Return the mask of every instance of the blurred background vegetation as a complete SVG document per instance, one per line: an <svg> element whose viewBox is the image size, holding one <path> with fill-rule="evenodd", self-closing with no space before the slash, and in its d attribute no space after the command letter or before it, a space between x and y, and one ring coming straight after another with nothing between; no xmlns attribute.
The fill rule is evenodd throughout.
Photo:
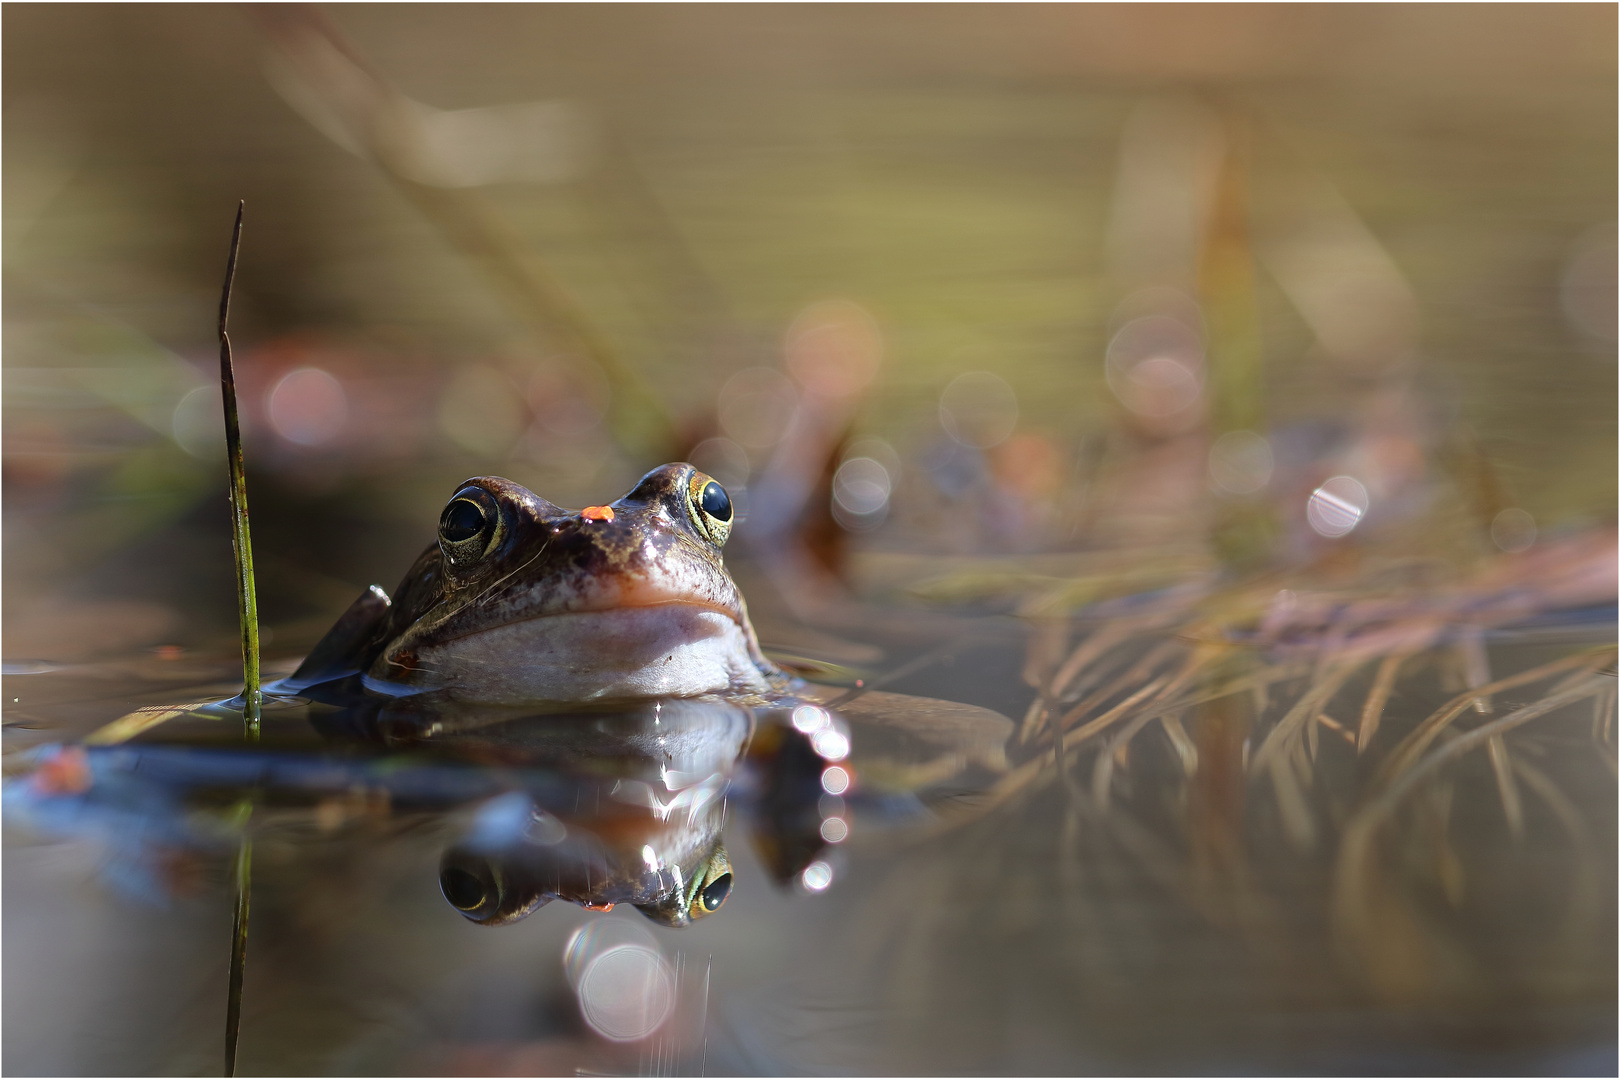
<svg viewBox="0 0 1620 1080"><path fill-rule="evenodd" d="M463 476L501 473L566 506L608 501L659 461L692 455L756 506L755 542L825 527L841 555L820 562L857 590L913 554L1032 556L1126 545L1206 550L1232 565L1317 558L1324 527L1306 514L1310 493L1332 475L1360 477L1352 528L1431 531L1436 506L1458 508L1504 551L1615 516L1615 9L1601 5L1287 6L409 6L9 5L4 16L4 565L6 656L68 661L140 646L232 640L229 547L212 332L230 220L239 197L249 208L233 318L263 610L295 648L371 580L392 588Z"/></svg>

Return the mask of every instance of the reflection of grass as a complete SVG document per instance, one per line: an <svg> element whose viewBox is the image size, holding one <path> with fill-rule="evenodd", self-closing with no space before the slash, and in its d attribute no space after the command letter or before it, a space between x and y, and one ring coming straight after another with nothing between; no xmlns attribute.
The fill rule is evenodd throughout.
<svg viewBox="0 0 1620 1080"><path fill-rule="evenodd" d="M1280 932L1281 913L1317 892L1302 883L1320 873L1321 912L1342 957L1385 1001L1489 995L1504 986L1562 977L1553 970L1572 942L1590 938L1602 913L1603 856L1582 800L1566 788L1593 756L1615 774L1613 646L1564 648L1567 655L1493 678L1483 634L1532 613L1534 601L1572 605L1607 600L1601 587L1584 597L1555 583L1580 579L1583 563L1612 558L1612 548L1599 542L1532 565L1487 563L1446 590L1385 596L1362 584L1338 601L1299 594L1297 625L1278 619L1273 603L1281 582L1270 578L1127 617L1097 621L1073 644L1076 623L1037 618L1024 673L1038 693L1014 736L1015 765L982 796L947 812L949 825L1023 803L1054 784L1064 792L1063 879L1084 879L1077 838L1098 829L1129 855L1146 878L1186 899L1214 924L1243 930L1251 945ZM1545 860L1554 849L1572 857L1569 882L1527 879L1537 914L1525 915L1478 885L1528 851ZM1536 952L1531 970L1487 978L1478 952L1503 946L1478 935L1481 919L1513 918L1508 937L1530 941L1552 933L1552 952ZM1591 701L1589 755L1567 741L1567 725L1548 729L1556 755L1521 730L1568 720ZM1411 704L1432 693L1435 682L1455 690L1438 708L1412 716ZM1481 832L1494 819L1504 831L1481 852ZM1498 803L1500 818L1480 815L1480 798ZM1546 914L1564 903L1561 921Z"/></svg>
<svg viewBox="0 0 1620 1080"><path fill-rule="evenodd" d="M1498 792L1511 830L1522 830L1522 811L1511 779L1515 770L1545 802L1575 840L1585 839L1579 814L1554 783L1537 769L1512 762L1502 738L1507 731L1609 692L1610 680L1593 676L1597 668L1614 656L1612 649L1577 654L1480 688L1493 693L1520 686L1542 684L1562 674L1537 700L1459 735L1424 753L1476 699L1472 690L1426 718L1385 760L1361 805L1343 828L1336 860L1334 887L1334 922L1344 944L1377 989L1392 997L1409 997L1434 988L1435 972L1420 960L1426 954L1422 932L1413 934L1414 918L1395 884L1387 880L1378 848L1379 834L1394 831L1398 809L1440 784L1440 771L1470 753L1486 749L1502 766L1496 769ZM1461 871L1441 833L1436 871L1454 904L1462 899ZM1586 880L1594 871L1590 858L1582 858L1576 865L1579 894L1592 891Z"/></svg>

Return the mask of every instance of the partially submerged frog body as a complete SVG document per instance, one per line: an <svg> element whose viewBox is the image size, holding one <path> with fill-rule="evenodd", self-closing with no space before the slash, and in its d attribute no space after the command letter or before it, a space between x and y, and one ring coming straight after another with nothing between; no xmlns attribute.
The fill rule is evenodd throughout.
<svg viewBox="0 0 1620 1080"><path fill-rule="evenodd" d="M392 601L375 585L357 600L281 689L294 691L360 673L366 688L392 694L436 690L457 701L508 703L569 702L719 694L735 698L780 692L788 680L762 655L743 599L724 567L721 551L734 517L730 498L719 484L686 463L655 468L616 503L575 512L559 508L508 479L477 477L462 484L441 515L438 539L413 565Z"/></svg>
<svg viewBox="0 0 1620 1080"><path fill-rule="evenodd" d="M146 817L187 822L188 800L239 789L295 813L312 809L326 822L341 820L358 804L433 815L471 810L479 826L451 845L440 865L440 889L462 916L485 925L509 924L554 898L596 908L630 903L656 922L678 928L719 909L731 891L732 871L721 833L727 801L744 809L760 857L773 880L786 885L849 833L848 812L874 824L925 812L911 788L974 763L1000 772L1010 720L974 706L809 684L783 674L764 656L720 553L735 516L724 488L687 463L658 467L612 505L564 511L508 480L478 477L459 486L441 515L437 542L418 558L392 600L376 586L360 596L290 677L267 686L261 740L238 743L241 701L145 708L117 719L66 753L84 782L8 784L8 803L38 819L125 821L120 792L135 791L152 806ZM872 780L854 786L845 716L874 725ZM208 850L220 837L200 832L186 841Z"/></svg>

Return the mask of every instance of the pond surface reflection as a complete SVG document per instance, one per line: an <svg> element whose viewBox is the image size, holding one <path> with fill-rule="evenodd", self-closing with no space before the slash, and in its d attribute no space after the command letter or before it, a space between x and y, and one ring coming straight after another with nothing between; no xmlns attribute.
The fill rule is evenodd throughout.
<svg viewBox="0 0 1620 1080"><path fill-rule="evenodd" d="M1041 688L1018 726L992 710L887 692L818 688L764 708L679 699L545 713L361 694L340 683L272 701L258 746L244 745L232 704L141 708L75 744L41 743L13 761L6 788L8 913L33 927L32 943L7 939L45 1003L86 985L88 963L116 984L155 979L142 1001L91 997L117 1051L84 1054L78 1067L210 1072L219 1039L233 851L253 839L253 910L242 1035L242 1071L519 1072L577 1069L623 1073L1172 1069L1213 1061L1279 1070L1592 1070L1606 1061L1613 963L1614 788L1612 608L1567 609L1550 620L1474 590L1466 598L1473 624L1371 603L1335 611L1332 647L1312 627L1322 601L1297 595L1249 640L1198 638L1177 595L1140 599L1129 618L1054 623L1028 640L988 619L973 638L918 652L895 687L958 690L1021 661ZM82 670L12 678L20 685L86 684ZM48 941L59 965L29 961Z"/></svg>

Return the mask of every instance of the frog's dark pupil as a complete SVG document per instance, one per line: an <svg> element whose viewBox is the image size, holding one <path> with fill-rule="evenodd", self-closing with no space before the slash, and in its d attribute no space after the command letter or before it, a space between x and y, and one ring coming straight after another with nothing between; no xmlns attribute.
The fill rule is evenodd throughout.
<svg viewBox="0 0 1620 1080"><path fill-rule="evenodd" d="M473 911L486 901L486 891L484 885L476 876L464 869L457 867L448 867L441 874L441 890L448 901L460 911Z"/></svg>
<svg viewBox="0 0 1620 1080"><path fill-rule="evenodd" d="M730 499L723 487L714 481L710 481L704 488L701 495L700 504L705 513L722 522L730 521L733 513Z"/></svg>
<svg viewBox="0 0 1620 1080"><path fill-rule="evenodd" d="M483 529L485 522L483 510L473 502L463 499L456 499L447 506L441 518L440 531L445 540L455 542L465 540L476 535Z"/></svg>
<svg viewBox="0 0 1620 1080"><path fill-rule="evenodd" d="M707 886L702 893L702 902L706 910L711 912L719 908L725 901L728 896L732 883L732 875L728 873L723 875Z"/></svg>

